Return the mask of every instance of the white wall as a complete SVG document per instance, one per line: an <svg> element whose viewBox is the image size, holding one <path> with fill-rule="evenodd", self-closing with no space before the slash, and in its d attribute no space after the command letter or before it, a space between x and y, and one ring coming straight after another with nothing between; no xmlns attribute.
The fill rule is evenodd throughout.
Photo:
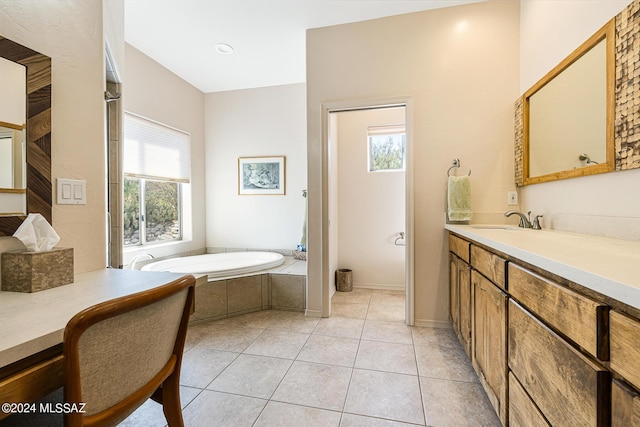
<svg viewBox="0 0 640 427"><path fill-rule="evenodd" d="M61 238L60 247L74 247L74 266L76 274L101 268L106 265L105 167L104 130L105 104L103 100L104 80L104 58L103 16L102 1L91 1L70 0L62 2L3 2L0 12L0 26L3 36L33 49L52 58L52 178L85 179L87 184L87 205L53 205L53 225Z"/></svg>
<svg viewBox="0 0 640 427"><path fill-rule="evenodd" d="M124 73L125 59L124 21L124 0L109 0L103 2L104 25L105 41L105 49L108 47L109 52L113 60L116 74L121 78Z"/></svg>
<svg viewBox="0 0 640 427"><path fill-rule="evenodd" d="M375 172L368 172L368 126L403 125L405 121L405 108L348 111L337 113L338 141L338 194L337 207L339 212L338 235L338 252L339 268L352 268L354 286L374 288L404 290L405 277L405 247L393 245L398 232L405 231L405 171Z"/></svg>
<svg viewBox="0 0 640 427"><path fill-rule="evenodd" d="M305 84L293 84L289 85L206 94L205 122L206 130L206 206L207 218L206 247L211 248L234 248L295 250L302 236L305 200L302 196L302 190L306 188L306 153ZM238 157L286 156L286 194L269 196L238 195Z"/></svg>
<svg viewBox="0 0 640 427"><path fill-rule="evenodd" d="M613 237L640 236L640 198L633 196L629 189L635 188L640 181L640 169L624 171L525 186L519 190L522 209L545 215L545 226L576 231L607 235ZM630 0L576 0L572 1L523 1L521 6L520 51L521 74L520 79L520 93L525 91L626 6Z"/></svg>
<svg viewBox="0 0 640 427"><path fill-rule="evenodd" d="M464 169L472 169L473 210L482 214L507 211L506 192L513 189L513 104L519 93L519 2L489 1L470 5L441 9L307 31L307 92L309 216L308 312L322 311L322 286L328 279L323 268L323 257L328 256L322 241L329 225L322 218L329 202L323 192L323 152L326 148L323 142L322 104L340 101L410 97L413 101L414 180L415 252L415 324L448 324L447 246L443 227L445 206L446 172L453 158L460 158Z"/></svg>
<svg viewBox="0 0 640 427"><path fill-rule="evenodd" d="M187 211L187 219L183 224L185 235L182 242L162 245L145 247L143 251L158 257L203 249L205 245L205 176L204 145L205 141L204 130L204 105L205 95L200 91L163 67L127 43L125 51L126 67L124 76L122 97L124 110L147 118L191 134L191 183L186 194L183 194L183 206ZM128 264L139 250L125 249L124 264Z"/></svg>

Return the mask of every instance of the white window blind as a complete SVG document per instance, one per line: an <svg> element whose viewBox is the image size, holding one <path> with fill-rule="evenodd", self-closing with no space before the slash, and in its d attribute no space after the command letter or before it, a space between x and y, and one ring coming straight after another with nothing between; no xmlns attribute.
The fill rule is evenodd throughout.
<svg viewBox="0 0 640 427"><path fill-rule="evenodd" d="M126 176L131 177L165 180L187 183L190 181L190 135L183 132L125 112L124 121L124 154L123 171Z"/></svg>
<svg viewBox="0 0 640 427"><path fill-rule="evenodd" d="M405 134L405 124L399 124L397 125L370 126L367 127L367 131L368 135L379 135L400 134Z"/></svg>

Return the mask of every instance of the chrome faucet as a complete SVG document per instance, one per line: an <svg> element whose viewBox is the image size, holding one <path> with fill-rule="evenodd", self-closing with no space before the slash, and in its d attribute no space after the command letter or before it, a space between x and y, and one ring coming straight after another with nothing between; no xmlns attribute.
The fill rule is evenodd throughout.
<svg viewBox="0 0 640 427"><path fill-rule="evenodd" d="M505 217L509 217L514 214L520 216L519 227L526 228L532 228L532 225L530 221L530 217L531 211L528 212L526 216L521 212L513 210L509 211L507 211L504 215Z"/></svg>

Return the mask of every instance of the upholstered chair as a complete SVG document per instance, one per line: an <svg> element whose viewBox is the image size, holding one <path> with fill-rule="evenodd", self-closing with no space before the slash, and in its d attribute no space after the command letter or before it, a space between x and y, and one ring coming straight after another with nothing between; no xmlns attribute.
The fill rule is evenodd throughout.
<svg viewBox="0 0 640 427"><path fill-rule="evenodd" d="M179 380L182 357L189 317L193 303L195 283L195 277L188 275L160 287L100 303L77 314L67 324L64 335L64 385L65 425L70 427L81 426L112 426L122 421L150 397L161 404L169 427L183 426L179 390Z"/></svg>

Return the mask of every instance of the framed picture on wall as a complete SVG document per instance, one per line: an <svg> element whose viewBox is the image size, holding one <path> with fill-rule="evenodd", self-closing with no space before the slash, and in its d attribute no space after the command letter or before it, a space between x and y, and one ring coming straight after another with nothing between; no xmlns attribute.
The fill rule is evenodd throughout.
<svg viewBox="0 0 640 427"><path fill-rule="evenodd" d="M240 157L238 160L238 186L240 195L285 195L285 166L286 168L285 156L272 156L270 157Z"/></svg>

